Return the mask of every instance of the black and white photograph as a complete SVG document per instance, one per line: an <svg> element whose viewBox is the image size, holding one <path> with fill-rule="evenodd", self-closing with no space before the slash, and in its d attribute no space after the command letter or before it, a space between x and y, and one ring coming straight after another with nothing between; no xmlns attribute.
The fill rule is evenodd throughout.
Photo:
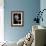
<svg viewBox="0 0 46 46"><path fill-rule="evenodd" d="M14 26L23 26L24 22L24 12L22 11L12 11L11 14L11 25Z"/></svg>

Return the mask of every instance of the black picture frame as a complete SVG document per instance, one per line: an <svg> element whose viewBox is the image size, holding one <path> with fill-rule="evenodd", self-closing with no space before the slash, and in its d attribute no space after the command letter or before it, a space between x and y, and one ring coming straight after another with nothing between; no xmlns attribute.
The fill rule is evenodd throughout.
<svg viewBox="0 0 46 46"><path fill-rule="evenodd" d="M11 26L16 26L14 27L18 26L16 27L20 26L19 27L24 25L24 11L11 11Z"/></svg>

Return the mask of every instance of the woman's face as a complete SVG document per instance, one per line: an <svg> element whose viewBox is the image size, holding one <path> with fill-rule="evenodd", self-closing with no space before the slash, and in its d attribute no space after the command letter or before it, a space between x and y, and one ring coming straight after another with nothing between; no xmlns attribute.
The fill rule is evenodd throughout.
<svg viewBox="0 0 46 46"><path fill-rule="evenodd" d="M15 19L18 20L19 18L19 16L17 15L15 15Z"/></svg>

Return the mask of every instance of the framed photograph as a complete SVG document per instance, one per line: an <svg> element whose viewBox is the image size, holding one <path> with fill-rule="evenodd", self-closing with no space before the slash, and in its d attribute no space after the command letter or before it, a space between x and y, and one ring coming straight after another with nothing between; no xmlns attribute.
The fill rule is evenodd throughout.
<svg viewBox="0 0 46 46"><path fill-rule="evenodd" d="M14 26L23 26L24 24L24 11L11 11L11 25Z"/></svg>

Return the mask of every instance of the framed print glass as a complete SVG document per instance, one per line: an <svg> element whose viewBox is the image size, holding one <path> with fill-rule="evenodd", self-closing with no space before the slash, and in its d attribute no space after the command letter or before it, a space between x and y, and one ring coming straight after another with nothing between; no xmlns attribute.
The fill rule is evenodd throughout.
<svg viewBox="0 0 46 46"><path fill-rule="evenodd" d="M24 11L11 11L11 25L14 26L23 26L24 24Z"/></svg>

